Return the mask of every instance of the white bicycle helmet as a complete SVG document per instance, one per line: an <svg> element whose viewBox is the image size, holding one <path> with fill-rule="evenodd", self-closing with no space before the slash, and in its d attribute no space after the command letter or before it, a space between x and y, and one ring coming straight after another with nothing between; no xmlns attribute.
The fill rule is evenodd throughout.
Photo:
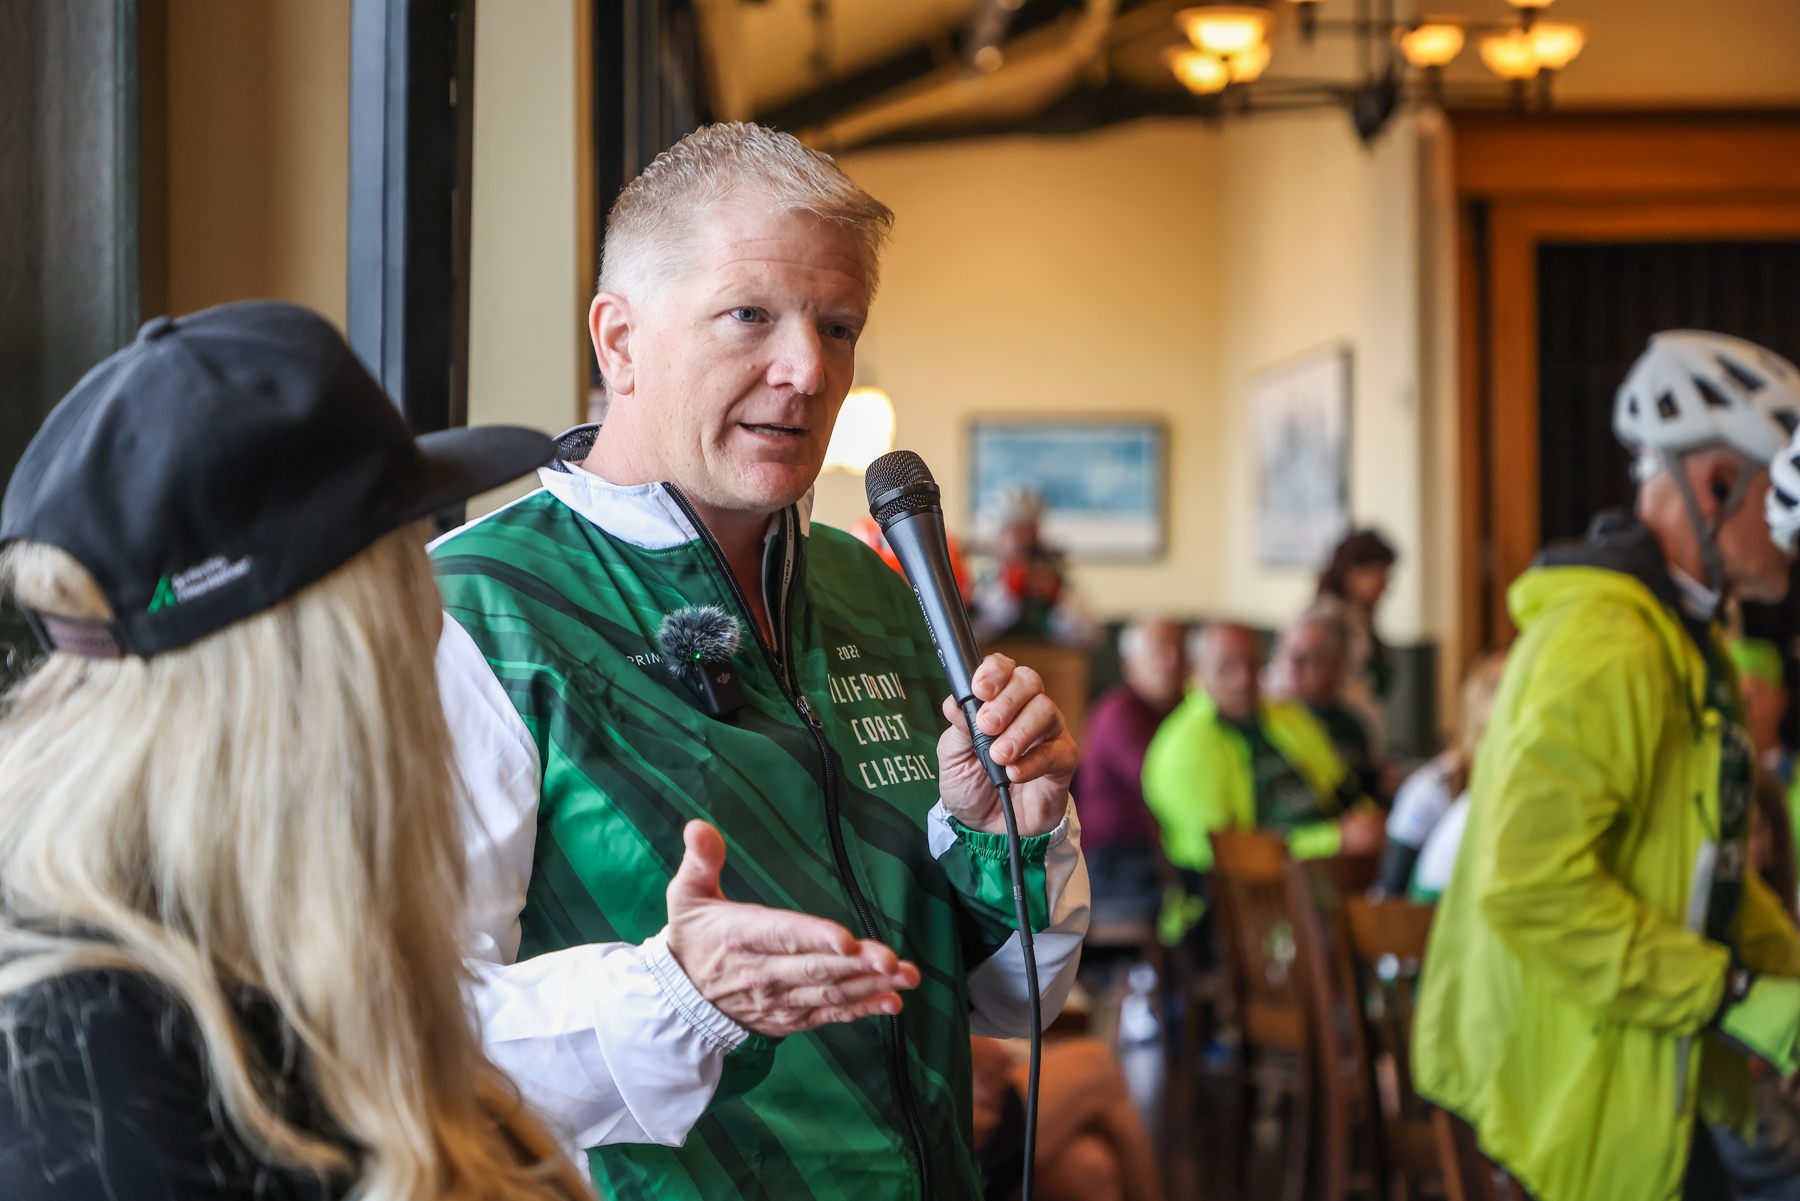
<svg viewBox="0 0 1800 1201"><path fill-rule="evenodd" d="M1636 474L1641 481L1662 468L1676 466L1685 455L1711 445L1725 444L1758 464L1770 464L1772 486L1765 505L1772 536L1785 547L1792 544L1794 532L1777 533L1776 519L1779 508L1784 532L1790 522L1800 531L1800 519L1791 513L1800 490L1781 488L1773 472L1782 460L1800 488L1800 472L1783 452L1800 426L1800 371L1779 355L1742 339L1706 331L1676 330L1655 334L1615 395L1614 429L1621 442L1638 455ZM1754 473L1742 472L1728 495L1721 495L1712 519L1705 519L1685 471L1671 472L1698 540L1710 587L1723 597L1726 586L1724 562L1715 539L1720 526L1744 504Z"/></svg>
<svg viewBox="0 0 1800 1201"><path fill-rule="evenodd" d="M1743 339L1705 331L1673 330L1655 334L1615 395L1614 430L1623 445L1643 456L1679 454L1711 444L1725 443L1758 463L1769 463L1800 427L1800 371L1782 357Z"/></svg>
<svg viewBox="0 0 1800 1201"><path fill-rule="evenodd" d="M1779 547L1790 554L1795 552L1797 538L1800 534L1800 434L1770 462L1770 488L1765 497L1765 514L1772 538Z"/></svg>

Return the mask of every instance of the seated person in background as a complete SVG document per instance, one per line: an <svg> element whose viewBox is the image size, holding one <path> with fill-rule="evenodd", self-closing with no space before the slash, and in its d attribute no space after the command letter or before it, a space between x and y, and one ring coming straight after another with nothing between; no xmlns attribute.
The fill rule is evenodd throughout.
<svg viewBox="0 0 1800 1201"><path fill-rule="evenodd" d="M1800 806L1800 786L1793 753L1781 743L1781 728L1789 700L1785 684L1783 655L1773 642L1759 638L1731 639L1728 651L1738 671L1739 687L1745 704L1747 724L1761 765L1785 794L1790 827L1800 825L1795 819Z"/></svg>
<svg viewBox="0 0 1800 1201"><path fill-rule="evenodd" d="M1386 823L1386 839L1377 887L1388 895L1399 896L1411 890L1415 901L1432 901L1442 892L1455 860L1468 807L1467 787L1476 752L1487 724L1505 664L1505 651L1495 651L1479 660L1464 679L1456 744L1414 771L1399 788Z"/></svg>
<svg viewBox="0 0 1800 1201"><path fill-rule="evenodd" d="M1302 616L1282 634L1270 675L1280 682L1277 694L1304 704L1326 731L1365 796L1385 800L1381 779L1382 773L1367 720L1343 700L1350 632L1341 616L1328 611L1314 610Z"/></svg>
<svg viewBox="0 0 1800 1201"><path fill-rule="evenodd" d="M1786 779L1776 773L1791 769L1791 760L1779 741L1779 728L1788 703L1779 648L1767 640L1742 638L1728 641L1727 650L1738 671L1749 731L1766 771L1758 773L1748 846L1750 865L1784 903L1792 920L1795 906L1795 853ZM1712 1135L1738 1201L1800 1201L1800 1104L1777 1074L1755 1066L1757 1123L1755 1138L1747 1140L1727 1123L1712 1126Z"/></svg>
<svg viewBox="0 0 1800 1201"><path fill-rule="evenodd" d="M995 563L976 584L971 615L973 632L980 645L1003 639L1044 640L1071 647L1086 647L1093 641L1093 626L1067 578L1064 555L1044 542L1040 530L1046 502L1033 490L1015 487L1006 489L997 500L999 532L993 551Z"/></svg>
<svg viewBox="0 0 1800 1201"><path fill-rule="evenodd" d="M1162 891L1154 858L1155 823L1144 801L1142 778L1145 755L1158 727L1180 701L1186 673L1184 624L1167 618L1147 618L1129 623L1120 634L1120 650L1124 681L1101 696L1092 709L1085 734L1083 755L1073 787L1089 871L1094 921L1137 922L1154 917Z"/></svg>
<svg viewBox="0 0 1800 1201"><path fill-rule="evenodd" d="M1163 1194L1156 1166L1156 1153L1139 1116L1118 1063L1103 1044L1087 1037L1045 1041L1039 1099L1039 1123L1033 1192L1038 1201L1161 1201ZM1000 1040L971 1038L974 1073L974 1136L982 1169L984 1201L998 1201L1017 1196L1022 1177L1023 1156L1025 1069Z"/></svg>
<svg viewBox="0 0 1800 1201"><path fill-rule="evenodd" d="M1144 768L1144 798L1162 826L1165 852L1176 868L1200 874L1212 868L1211 831L1227 829L1262 829L1284 834L1294 855L1305 858L1377 852L1381 842L1382 815L1371 806L1357 805L1363 794L1322 726L1302 704L1262 698L1258 681L1264 658L1257 633L1239 624L1215 623L1195 632L1189 646L1196 687L1170 715L1151 742Z"/></svg>

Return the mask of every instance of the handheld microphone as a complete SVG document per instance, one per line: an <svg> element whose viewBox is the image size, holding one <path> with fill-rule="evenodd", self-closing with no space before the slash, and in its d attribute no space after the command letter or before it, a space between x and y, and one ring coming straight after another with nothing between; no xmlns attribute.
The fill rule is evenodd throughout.
<svg viewBox="0 0 1800 1201"><path fill-rule="evenodd" d="M1036 960L1024 883L1023 857L1006 769L991 760L991 737L981 731L975 719L982 703L973 695L972 678L981 660L951 565L938 485L920 456L910 451L894 451L875 460L866 471L865 486L871 513L898 560L920 606L955 701L965 717L977 757L999 793L1006 828L1015 911L1026 974L1031 1025L1021 1201L1031 1200L1035 1144L1042 1023Z"/></svg>

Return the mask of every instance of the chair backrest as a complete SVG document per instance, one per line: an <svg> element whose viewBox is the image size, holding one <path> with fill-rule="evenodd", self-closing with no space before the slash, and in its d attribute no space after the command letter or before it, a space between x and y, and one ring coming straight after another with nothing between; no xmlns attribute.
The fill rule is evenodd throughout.
<svg viewBox="0 0 1800 1201"><path fill-rule="evenodd" d="M1432 1109L1431 1121L1443 1168L1444 1193L1448 1201L1526 1201L1526 1195L1509 1177L1481 1152L1472 1128L1460 1119L1442 1109Z"/></svg>
<svg viewBox="0 0 1800 1201"><path fill-rule="evenodd" d="M1307 1050L1310 1044L1304 973L1292 919L1287 872L1289 857L1283 838L1253 831L1216 831L1210 836L1214 853L1214 886L1219 928L1244 1037L1255 1045Z"/></svg>
<svg viewBox="0 0 1800 1201"><path fill-rule="evenodd" d="M1369 1191L1382 1174L1379 1119L1373 1103L1375 1091L1361 1015L1345 906L1376 882L1379 862L1372 856L1339 856L1287 863L1290 902L1301 960L1305 963L1318 1075L1322 1129L1322 1201L1336 1201L1354 1191Z"/></svg>
<svg viewBox="0 0 1800 1201"><path fill-rule="evenodd" d="M1345 908L1356 979L1356 995L1360 998L1381 1094L1383 1118L1390 1122L1427 1120L1430 1108L1414 1092L1410 1067L1410 1053L1417 987L1434 911L1432 907L1394 899L1375 901L1353 896Z"/></svg>

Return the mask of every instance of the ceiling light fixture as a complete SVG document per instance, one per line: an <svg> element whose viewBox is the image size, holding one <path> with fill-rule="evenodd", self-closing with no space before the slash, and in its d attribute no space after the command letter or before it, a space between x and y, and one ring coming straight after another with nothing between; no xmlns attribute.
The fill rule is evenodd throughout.
<svg viewBox="0 0 1800 1201"><path fill-rule="evenodd" d="M1205 5L1181 10L1175 14L1175 22L1184 32L1195 48L1220 56L1246 53L1262 44L1268 31L1270 15L1267 9L1238 5Z"/></svg>
<svg viewBox="0 0 1800 1201"><path fill-rule="evenodd" d="M1250 49L1228 55L1225 60L1233 83L1242 83L1254 81L1263 73L1270 61L1272 53L1270 45L1266 42L1262 42Z"/></svg>
<svg viewBox="0 0 1800 1201"><path fill-rule="evenodd" d="M1494 34L1482 38L1479 44L1479 53L1484 64L1495 74L1508 81L1522 81L1536 77L1541 65L1531 37L1522 31L1515 31L1503 34Z"/></svg>
<svg viewBox="0 0 1800 1201"><path fill-rule="evenodd" d="M1528 35L1540 67L1547 70L1561 70L1580 53L1585 44L1585 29L1581 25L1538 21L1533 24Z"/></svg>
<svg viewBox="0 0 1800 1201"><path fill-rule="evenodd" d="M1425 68L1446 66L1456 58L1465 45L1465 35L1460 25L1443 19L1432 19L1399 37L1399 45L1408 62L1417 67Z"/></svg>
<svg viewBox="0 0 1800 1201"><path fill-rule="evenodd" d="M1171 47L1165 54L1165 59L1175 76L1187 90L1197 95L1204 95L1222 91L1232 80L1232 71L1223 59L1201 50L1182 47Z"/></svg>
<svg viewBox="0 0 1800 1201"><path fill-rule="evenodd" d="M1538 79L1536 106L1549 108L1551 79L1583 50L1588 32L1581 25L1539 19L1552 0L1508 0L1517 15L1509 21L1475 21L1459 16L1424 16L1400 21L1389 15L1336 20L1319 16L1317 0L1296 0L1300 41L1311 42L1316 35L1341 35L1357 40L1358 78L1346 81L1273 77L1255 89L1234 87L1262 79L1270 61L1275 25L1271 7L1242 4L1199 4L1176 11L1173 22L1192 45L1165 50L1164 60L1184 88L1203 96L1231 90L1226 105L1233 112L1252 112L1266 96L1268 107L1286 109L1331 103L1349 110L1355 129L1367 141L1372 140L1405 103L1443 105L1446 87L1444 71L1476 37L1482 63L1507 84L1513 106L1523 112L1528 106L1527 80ZM1481 95L1470 84L1454 83L1458 98ZM1391 3L1382 5L1385 15L1393 12Z"/></svg>

